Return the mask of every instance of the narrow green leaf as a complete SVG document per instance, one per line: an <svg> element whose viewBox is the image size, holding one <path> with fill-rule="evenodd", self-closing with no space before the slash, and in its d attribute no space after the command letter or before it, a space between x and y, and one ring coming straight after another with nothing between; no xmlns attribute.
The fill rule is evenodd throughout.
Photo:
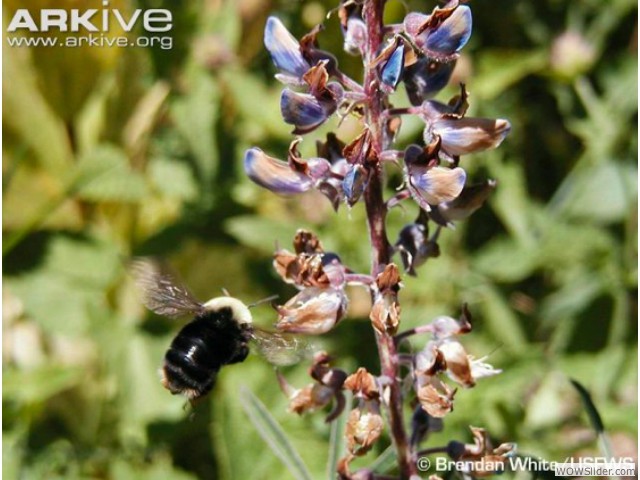
<svg viewBox="0 0 640 480"><path fill-rule="evenodd" d="M277 456L282 460L293 476L297 479L311 480L312 477L300 456L287 437L284 431L277 421L270 413L262 402L246 387L242 387L240 393L240 401L244 410L262 438Z"/></svg>
<svg viewBox="0 0 640 480"><path fill-rule="evenodd" d="M601 449L606 458L612 458L613 454L609 440L605 432L603 422L599 412L594 403L588 390L580 383L574 379L570 379L570 381L579 394L591 424L598 436Z"/></svg>
<svg viewBox="0 0 640 480"><path fill-rule="evenodd" d="M373 472L380 473L386 473L392 469L396 464L396 454L394 446L391 445L383 451L369 467Z"/></svg>
<svg viewBox="0 0 640 480"><path fill-rule="evenodd" d="M585 407L587 414L594 429L598 434L604 432L604 426L600 415L597 409L594 404L590 394L584 386L574 379L570 379L570 381L574 387L578 392Z"/></svg>

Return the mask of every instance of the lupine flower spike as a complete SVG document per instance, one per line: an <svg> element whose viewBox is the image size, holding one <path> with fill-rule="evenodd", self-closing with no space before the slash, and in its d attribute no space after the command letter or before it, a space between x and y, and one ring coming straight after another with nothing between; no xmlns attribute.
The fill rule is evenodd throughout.
<svg viewBox="0 0 640 480"><path fill-rule="evenodd" d="M462 84L458 94L447 102L433 99L449 82L457 62L472 33L472 7L459 0L452 0L428 13L409 12L398 25L383 24L384 0L341 0L336 10L346 53L361 58L364 69L361 83L342 72L335 57L319 47L324 25L319 25L297 41L279 18L268 17L263 40L274 64L276 79L284 85L280 98L280 110L284 122L293 126L294 137L287 152L274 153L287 158L283 161L255 146L245 152L244 167L249 178L260 186L280 195L304 195L313 189L323 193L334 207L363 208L366 213L372 264L368 273L352 271L349 260L325 249L317 235L302 229L295 234L292 250L278 248L273 257L273 267L281 280L297 289L288 300L274 306L278 331L306 335L321 335L341 329L348 320L349 286L367 289L371 299L369 318L381 366L373 372L359 367L351 374L335 366L340 356L317 352L309 369L311 383L301 388L292 387L280 372L277 377L292 411L301 415L324 409L327 423L346 414L345 456L337 462L337 476L343 480L374 479L376 474L369 468L354 469L353 459L364 456L390 436L396 453L398 475L402 478L418 478L415 461L431 432L441 430L443 422L454 413L457 395L502 371L468 352L460 338L471 331L471 316L466 304L459 319L444 315L403 332L402 292L406 278L417 276L428 261L445 254L438 243L442 235L481 208L498 185L494 179L472 179L465 169L466 156L499 147L511 130L509 120L467 117L470 94ZM485 430L473 427L474 445L453 440L437 450L455 459L503 459L515 452L515 445L506 443L494 449ZM333 131L316 144L317 155L303 158L298 150L306 135L325 124L338 113L341 118L353 114L358 130L351 138L339 138ZM393 244L389 240L386 219L389 208L412 201L419 215L396 232ZM416 115L424 123L422 143L396 144L403 115ZM390 163L402 171L402 185L388 185L384 169ZM391 95L404 88L410 104L406 106L392 106ZM410 423L403 419L406 405L414 411ZM420 344L409 339L424 333L430 336ZM469 471L462 474L480 476L494 472Z"/></svg>

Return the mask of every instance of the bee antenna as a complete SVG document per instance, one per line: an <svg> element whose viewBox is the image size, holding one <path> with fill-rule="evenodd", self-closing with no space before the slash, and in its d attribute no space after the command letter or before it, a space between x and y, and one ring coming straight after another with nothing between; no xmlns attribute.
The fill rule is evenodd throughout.
<svg viewBox="0 0 640 480"><path fill-rule="evenodd" d="M271 295L273 296L270 296L247 305L248 308L252 308L261 304L269 302L278 298L280 296L276 295Z"/></svg>
<svg viewBox="0 0 640 480"><path fill-rule="evenodd" d="M487 356L488 357L492 355L498 350L504 346L504 342L500 342L493 350L491 350Z"/></svg>

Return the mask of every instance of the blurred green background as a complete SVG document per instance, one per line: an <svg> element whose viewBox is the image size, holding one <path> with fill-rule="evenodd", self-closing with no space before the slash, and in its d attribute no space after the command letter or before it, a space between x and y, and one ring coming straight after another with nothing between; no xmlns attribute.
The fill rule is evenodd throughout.
<svg viewBox="0 0 640 480"><path fill-rule="evenodd" d="M278 281L270 265L275 244L288 248L297 228L310 228L354 270L368 271L368 254L362 205L334 214L325 198L314 193L291 199L277 197L246 180L241 165L244 149L254 145L285 159L291 129L279 119L279 91L271 62L261 43L266 15L277 13L298 37L325 17L333 2L113 0L109 6L129 12L136 8L169 8L174 13L173 48L11 48L3 41L3 473L5 479L106 478L189 479L292 478L257 433L238 400L243 385L255 393L284 428L315 478L325 478L329 432L322 412L300 418L288 412L271 366L257 356L223 370L213 394L192 413L160 386L157 373L164 352L180 325L145 312L121 261L131 255L157 255L167 259L202 300L217 295L222 287L248 303L272 294L288 299L294 291ZM471 179L497 178L498 189L483 210L440 237L443 255L420 268L418 278L404 277L402 328L414 327L442 314L456 316L467 301L474 316L474 331L462 339L468 351L505 370L502 375L481 381L476 388L458 392L454 411L446 418L445 430L432 436L424 447L443 445L449 440L471 441L468 425L486 427L497 442L517 441L520 452L552 460L600 452L585 411L567 378L575 378L590 390L618 456L637 456L637 3L633 1L473 0L474 32L451 80L467 82L472 115L509 118L513 131L498 150L462 158ZM367 318L369 303L363 291L353 290L350 317L316 343L334 355L339 366L351 372L360 364L377 373L375 344ZM4 29L16 8L100 8L85 0L4 1ZM335 14L320 38L321 47L336 52L344 69L358 79L358 59L343 55ZM387 21L399 22L407 10L431 11L435 2L389 1ZM411 205L391 212L388 226L392 237L417 214ZM315 141L337 127L335 119L303 141L302 153L312 154ZM400 145L420 139L420 122L405 120ZM298 388L308 383L305 364L283 372ZM255 311L256 322L269 327L276 317L265 305ZM337 130L343 141L357 133L357 122L347 121ZM385 440L356 466L369 464L389 441ZM402 90L394 96L396 106L409 104ZM446 101L456 90L451 86L437 98ZM392 188L399 183L399 172L391 170Z"/></svg>

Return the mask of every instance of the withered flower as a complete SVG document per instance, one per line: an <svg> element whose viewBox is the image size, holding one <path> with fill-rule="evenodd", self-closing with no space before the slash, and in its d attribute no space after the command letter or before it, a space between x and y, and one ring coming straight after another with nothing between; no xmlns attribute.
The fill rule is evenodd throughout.
<svg viewBox="0 0 640 480"><path fill-rule="evenodd" d="M299 230L294 241L295 254L283 249L277 251L274 256L274 267L283 280L300 288L300 292L283 305L275 307L279 317L276 326L279 330L294 333L313 334L315 335L325 333L333 328L343 317L347 309L348 299L344 290L346 283L345 276L347 271L336 254L323 252L322 246L317 237L309 232Z"/></svg>
<svg viewBox="0 0 640 480"><path fill-rule="evenodd" d="M347 448L352 455L360 456L369 451L381 435L384 423L380 411L379 391L373 376L363 368L359 368L357 372L346 378L344 388L351 390L358 402L358 406L350 412L346 427Z"/></svg>
<svg viewBox="0 0 640 480"><path fill-rule="evenodd" d="M375 290L373 306L370 313L370 318L375 329L380 333L387 332L393 335L396 333L400 319L400 306L398 302L397 295L400 288L400 276L396 264L388 264L383 271L376 278L377 292Z"/></svg>
<svg viewBox="0 0 640 480"><path fill-rule="evenodd" d="M464 116L468 105L466 101L467 93L463 85L460 95L455 97L448 105L432 100L425 100L417 110L426 125L423 135L425 143L429 144L439 138L441 142L441 152L451 158L495 148L500 145L511 129L511 123L504 119L473 118Z"/></svg>
<svg viewBox="0 0 640 480"><path fill-rule="evenodd" d="M327 405L334 399L336 404L326 418L327 422L332 421L342 412L345 406L345 399L342 390L347 374L342 370L330 367L331 358L323 351L316 353L309 371L310 376L314 379L314 383L308 385L300 389L296 389L290 385L282 375L278 372L278 380L281 388L289 400L289 409L293 412L301 414L321 408Z"/></svg>
<svg viewBox="0 0 640 480"><path fill-rule="evenodd" d="M416 393L419 401L423 409L431 416L437 418L441 418L453 410L453 401L456 391L450 388L437 377L438 374L446 370L446 364L443 353L437 349L435 342L429 342L425 348L415 356L414 364Z"/></svg>
<svg viewBox="0 0 640 480"><path fill-rule="evenodd" d="M460 342L456 339L457 335L468 333L471 329L470 315L465 304L460 320L444 316L436 318L432 323L421 327L421 331L432 333L432 338L414 358L415 387L421 404L429 414L437 417L445 415L453 408L452 400L455 392L439 379L440 374L445 373L451 380L464 387L473 387L478 379L495 375L502 372L483 362L486 357L476 359L468 354Z"/></svg>
<svg viewBox="0 0 640 480"><path fill-rule="evenodd" d="M307 287L283 305L276 307L279 317L276 326L279 330L294 333L317 335L325 333L332 329L343 317L346 312L348 300L342 289L330 288Z"/></svg>
<svg viewBox="0 0 640 480"><path fill-rule="evenodd" d="M356 397L370 400L374 400L378 399L380 395L379 390L376 384L375 377L368 372L365 368L361 367L355 373L348 376L344 383L344 388L352 391Z"/></svg>
<svg viewBox="0 0 640 480"><path fill-rule="evenodd" d="M344 38L344 42L343 47L344 51L351 55L363 55L368 37L366 25L362 18L362 6L356 2L342 0L338 9L338 13L341 28Z"/></svg>
<svg viewBox="0 0 640 480"><path fill-rule="evenodd" d="M472 468L464 472L472 475L476 477L486 477L497 473L501 473L505 470L506 460L516 454L517 445L513 443L504 443L494 448L488 434L484 428L470 427L474 438L474 444L465 444L455 441L448 442L447 453L453 460L468 463Z"/></svg>
<svg viewBox="0 0 640 480"><path fill-rule="evenodd" d="M351 411L349 415L346 427L347 447L350 452L354 455L359 456L363 455L371 449L380 436L382 432L384 424L379 408L379 402L365 402L361 408L356 408Z"/></svg>
<svg viewBox="0 0 640 480"><path fill-rule="evenodd" d="M331 162L319 156L303 159L298 152L297 146L301 142L301 138L295 138L290 145L287 161L283 161L268 155L260 149L256 147L251 148L245 152L244 163L244 169L249 178L259 185L273 192L284 195L300 194L315 188L329 198L335 210L344 199L344 194L342 189L343 179L349 169L349 165L344 159Z"/></svg>
<svg viewBox="0 0 640 480"><path fill-rule="evenodd" d="M436 418L442 418L453 410L453 400L457 389L452 389L436 378L432 377L425 384L418 387L417 392L418 399L423 409L430 415Z"/></svg>
<svg viewBox="0 0 640 480"><path fill-rule="evenodd" d="M511 129L510 123L504 119L473 118L469 117L459 118L447 118L443 117L428 124L424 132L425 142L429 142L436 136L441 138L443 151L452 156L464 155L498 147L502 142Z"/></svg>

